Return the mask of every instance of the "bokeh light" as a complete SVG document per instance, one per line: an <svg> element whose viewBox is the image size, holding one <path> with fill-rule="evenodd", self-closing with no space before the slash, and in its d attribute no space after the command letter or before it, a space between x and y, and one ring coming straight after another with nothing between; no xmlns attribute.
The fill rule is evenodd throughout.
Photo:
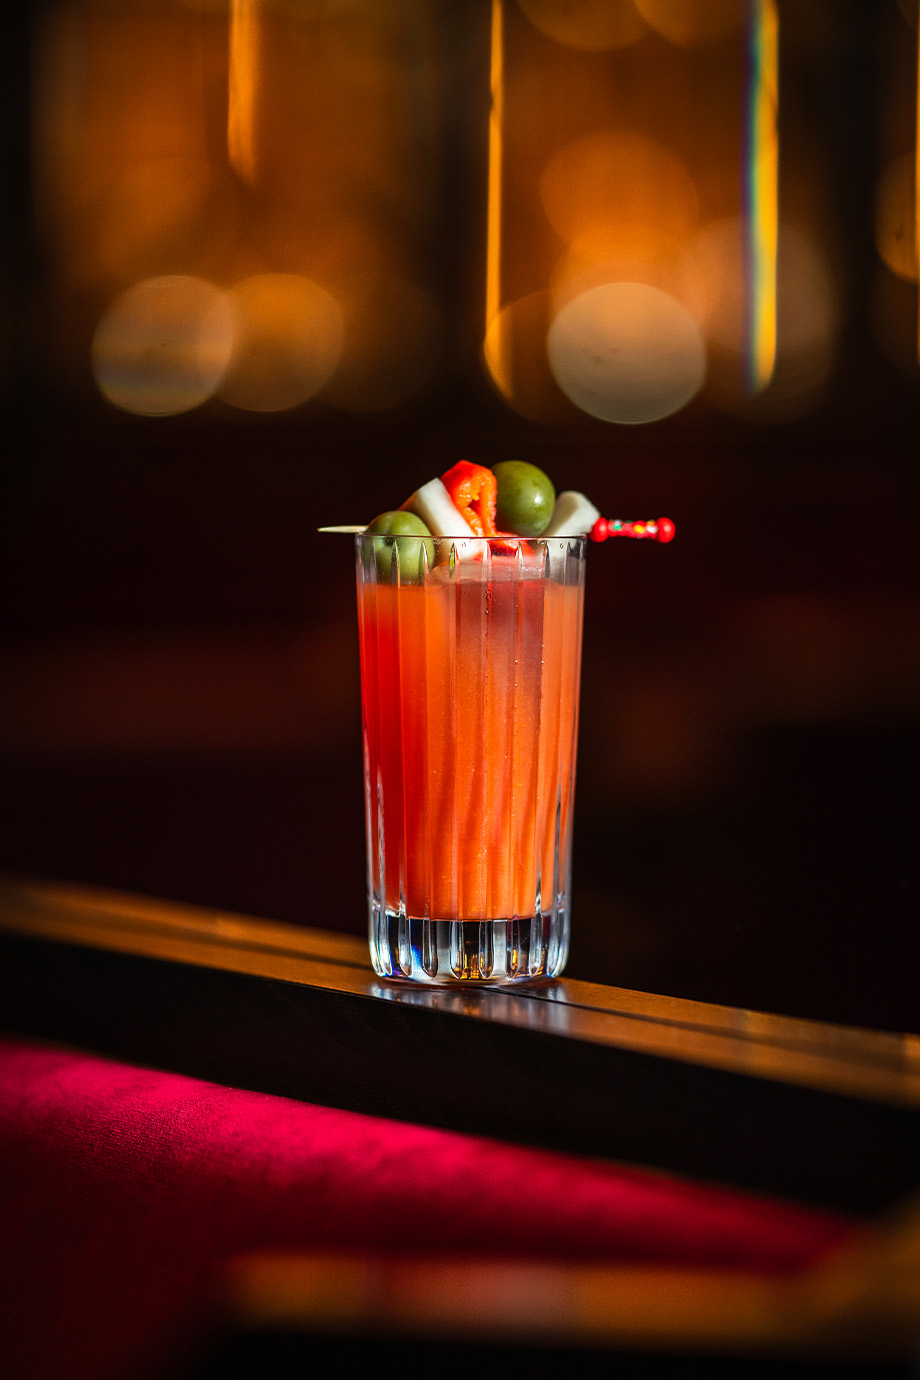
<svg viewBox="0 0 920 1380"><path fill-rule="evenodd" d="M413 281L392 274L360 273L335 281L335 297L343 313L345 342L342 358L325 393L328 402L347 411L368 412L397 408L418 395L431 381L441 361L445 334L440 310L430 294Z"/></svg>
<svg viewBox="0 0 920 1380"><path fill-rule="evenodd" d="M484 360L493 383L501 395L517 413L541 424L558 424L578 420L578 411L561 392L551 370L546 345L548 332L552 319L552 299L548 290L529 294L508 305L495 315L489 325L483 347Z"/></svg>
<svg viewBox="0 0 920 1380"><path fill-rule="evenodd" d="M556 0L518 0L520 9L537 29L556 42L574 48L589 51L603 51L625 47L637 41L647 32L647 27L639 15L632 0L568 0L561 4Z"/></svg>
<svg viewBox="0 0 920 1380"><path fill-rule="evenodd" d="M234 320L234 343L231 357L218 391L221 398L237 408L265 413L295 408L315 396L329 380L341 357L344 341L343 312L333 296L318 284L301 275L276 273L255 275L234 286L228 295Z"/></svg>
<svg viewBox="0 0 920 1380"><path fill-rule="evenodd" d="M215 393L226 368L233 347L233 317L227 298L215 285L191 275L167 275L144 280L124 292L111 304L96 328L91 351L93 374L102 393L113 405L138 415L161 416L184 413L200 405Z"/></svg>
<svg viewBox="0 0 920 1380"><path fill-rule="evenodd" d="M316 0L148 0L129 6L105 0L54 0L36 20L34 65L34 199L36 231L62 297L53 344L75 376L86 356L85 314L97 320L119 288L174 274L231 286L237 336L219 396L243 410L277 411L299 406L326 386L340 361L347 309L350 347L337 382L341 407L380 409L417 395L442 357L435 311L419 290L354 289L338 307L330 298L358 274L376 274L389 283L414 278L433 283L432 250L439 222L441 58L434 19L414 0ZM192 405L201 390L190 387L189 398L162 399L155 408ZM380 319L392 307L391 330Z"/></svg>
<svg viewBox="0 0 920 1380"><path fill-rule="evenodd" d="M875 209L875 241L878 252L885 264L899 277L912 281L918 280L918 259L916 229L916 157L911 153L895 159L883 170L877 186Z"/></svg>
<svg viewBox="0 0 920 1380"><path fill-rule="evenodd" d="M551 160L540 178L540 193L548 220L565 243L570 244L589 235L614 239L624 226L630 227L629 235L634 238L635 226L649 227L653 235L668 234L683 238L694 226L698 215L698 198L694 183L681 159L661 143L645 136L601 129L565 145Z"/></svg>
<svg viewBox="0 0 920 1380"><path fill-rule="evenodd" d="M612 282L642 282L674 294L680 282L679 260L685 242L654 227L624 223L615 227L602 227L579 237L560 257L552 276L551 289L557 311L570 300L593 287Z"/></svg>
<svg viewBox="0 0 920 1380"><path fill-rule="evenodd" d="M693 318L675 298L647 284L622 282L602 284L571 300L560 312L549 329L548 350L552 371L562 390L581 410L604 421L637 424L658 420L679 410L697 393L705 378L706 358L702 336Z"/></svg>
<svg viewBox="0 0 920 1380"><path fill-rule="evenodd" d="M827 380L833 363L839 328L839 303L829 267L812 238L785 223L779 226L777 260L777 353L773 380L758 396L751 396L748 381L747 358L749 346L745 229L741 219L729 218L709 223L698 232L683 255L684 282L683 298L697 319L710 346L709 390L719 406L763 420L785 420L813 406Z"/></svg>
<svg viewBox="0 0 920 1380"><path fill-rule="evenodd" d="M104 274L129 282L170 273L206 272L236 237L240 216L230 181L203 159L171 158L130 163L86 210L83 220L86 233L86 272Z"/></svg>
<svg viewBox="0 0 920 1380"><path fill-rule="evenodd" d="M636 9L649 26L670 42L683 47L692 47L723 39L742 27L748 12L748 0L634 0Z"/></svg>

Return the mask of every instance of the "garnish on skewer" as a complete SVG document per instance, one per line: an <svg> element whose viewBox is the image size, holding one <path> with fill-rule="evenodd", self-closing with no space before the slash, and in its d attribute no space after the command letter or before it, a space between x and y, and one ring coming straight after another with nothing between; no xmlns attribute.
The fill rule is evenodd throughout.
<svg viewBox="0 0 920 1380"><path fill-rule="evenodd" d="M621 536L667 543L674 539L675 524L667 517L642 521L603 518L595 505L582 492L567 490L556 495L549 477L528 462L512 461L501 462L491 469L462 460L440 477L427 482L396 510L381 515L368 525L321 526L321 532L382 534L395 537L407 533L418 538L433 537L464 539L477 536L498 540L505 538L551 538L589 536L594 543Z"/></svg>

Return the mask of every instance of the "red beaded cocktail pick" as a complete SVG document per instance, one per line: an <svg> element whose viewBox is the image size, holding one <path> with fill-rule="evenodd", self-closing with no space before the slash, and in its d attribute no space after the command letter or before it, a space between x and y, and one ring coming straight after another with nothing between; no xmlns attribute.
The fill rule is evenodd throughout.
<svg viewBox="0 0 920 1380"><path fill-rule="evenodd" d="M643 521L610 520L599 516L589 534L591 541L602 542L610 538L622 536L643 539L649 539L664 543L672 541L675 534L674 524L669 518L663 517L655 520Z"/></svg>

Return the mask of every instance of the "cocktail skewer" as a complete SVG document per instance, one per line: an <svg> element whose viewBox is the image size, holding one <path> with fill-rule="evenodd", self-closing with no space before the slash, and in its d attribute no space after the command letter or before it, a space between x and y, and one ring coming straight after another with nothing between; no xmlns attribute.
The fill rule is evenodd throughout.
<svg viewBox="0 0 920 1380"><path fill-rule="evenodd" d="M602 542L610 538L623 536L640 539L649 539L664 543L672 541L675 534L674 523L666 517L645 521L625 521L618 519L607 519L600 516L594 524L589 534L591 541Z"/></svg>
<svg viewBox="0 0 920 1380"><path fill-rule="evenodd" d="M602 542L613 537L625 537L655 540L664 544L673 540L675 533L674 523L666 517L645 521L628 521L599 517L588 534L593 542ZM317 531L325 533L360 534L366 530L366 525L351 525L322 526Z"/></svg>

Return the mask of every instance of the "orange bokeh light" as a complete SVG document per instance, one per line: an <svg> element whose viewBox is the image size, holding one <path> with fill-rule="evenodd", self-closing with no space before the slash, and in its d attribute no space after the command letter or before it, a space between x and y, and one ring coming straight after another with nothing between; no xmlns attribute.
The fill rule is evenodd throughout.
<svg viewBox="0 0 920 1380"><path fill-rule="evenodd" d="M625 226L628 238L636 239L636 227L647 227L651 238L665 234L683 237L695 226L700 202L693 181L680 157L658 141L641 135L608 129L595 131L569 143L553 156L540 178L540 194L546 215L557 234L568 244L593 236L614 241Z"/></svg>
<svg viewBox="0 0 920 1380"><path fill-rule="evenodd" d="M878 183L875 210L875 241L878 252L887 267L899 277L915 282L918 278L918 256L916 214L916 158L912 153L903 155L889 163L883 170Z"/></svg>
<svg viewBox="0 0 920 1380"><path fill-rule="evenodd" d="M373 410L418 392L439 357L440 312L421 291L406 286L388 332L380 317L381 284L425 280L435 202L432 146L437 63L416 0L352 0L346 5L301 5L279 0L150 0L127 6L111 0L59 0L42 15L36 46L35 182L38 226L55 265L61 307L53 317L57 347L80 356L87 346L84 315L102 316L115 291L167 278L203 280L226 292L236 321L232 357L219 383L221 398L240 408L272 412L298 406L325 387L343 356L345 322L327 284L348 282L349 346L339 382L341 406ZM96 338L94 368L110 401L108 349L122 353L121 375L139 322L117 324L117 310ZM176 393L175 406L195 405L189 374L187 399ZM171 357L178 361L178 338L169 334ZM67 311L76 293L85 312ZM105 334L122 331L118 346Z"/></svg>
<svg viewBox="0 0 920 1380"><path fill-rule="evenodd" d="M588 51L604 51L626 47L642 38L647 29L632 0L581 0L577 3L560 4L558 0L517 0L521 10L535 27L549 38L561 44Z"/></svg>
<svg viewBox="0 0 920 1380"><path fill-rule="evenodd" d="M233 350L219 388L220 397L240 409L262 412L282 411L301 405L319 392L332 376L341 356L344 343L344 323L341 308L333 296L318 284L297 274L263 274L242 281L227 293L234 321Z"/></svg>
<svg viewBox="0 0 920 1380"><path fill-rule="evenodd" d="M694 47L720 40L743 28L748 12L748 0L634 0L636 8L647 24L670 42L685 47Z"/></svg>

